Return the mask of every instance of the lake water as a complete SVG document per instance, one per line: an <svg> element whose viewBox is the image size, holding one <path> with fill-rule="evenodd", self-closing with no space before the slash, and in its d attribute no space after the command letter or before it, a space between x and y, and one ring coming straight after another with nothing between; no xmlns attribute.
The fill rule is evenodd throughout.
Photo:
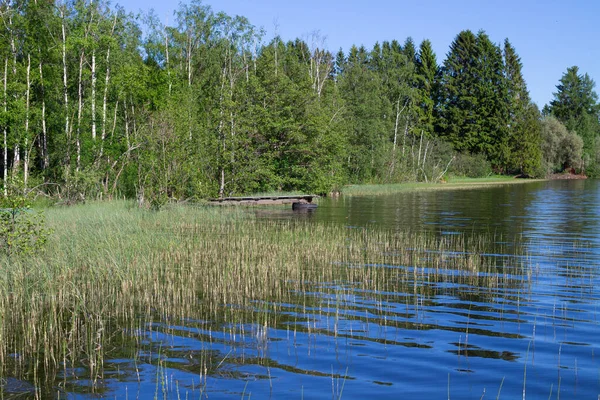
<svg viewBox="0 0 600 400"><path fill-rule="evenodd" d="M391 312L384 318L367 320L352 316L369 314L373 304L360 293L355 293L344 322L354 331L333 343L325 336L314 339L323 343L308 359L323 373L330 364L334 371L348 370L343 397L352 398L497 398L543 398L600 399L600 211L600 185L598 181L584 181L559 181L500 186L468 190L415 192L381 197L359 197L322 201L319 210L306 218L342 224L352 228L428 231L441 235L467 235L490 234L500 242L521 243L530 258L524 271L502 267L500 274L513 274L514 285L507 284L490 291L488 287L437 285L425 279L416 284L433 286L429 296L420 299L403 315L397 311L405 306L403 297L407 293L391 293L384 306ZM310 392L310 397L335 398L337 381L333 381L329 394L325 382L316 383L319 393ZM293 213L281 212L277 218L294 218ZM403 321L400 326L389 323L388 318Z"/></svg>
<svg viewBox="0 0 600 400"><path fill-rule="evenodd" d="M600 183L591 180L543 182L473 189L413 192L388 196L323 199L315 213L296 213L286 209L249 209L259 219L307 220L311 223L341 224L349 229L381 229L395 231L426 231L436 235L486 235L497 239L498 249L517 244L527 251L526 266L517 268L510 258L493 250L486 257L499 260L495 275L469 281L453 279L460 271L443 271L444 280L426 272L416 275L413 282L389 282L379 292L366 292L349 282L341 293L326 282L316 282L309 296L299 296L303 304L281 304L277 324L267 326L258 321L237 327L224 320L211 332L198 330L193 323L178 322L167 332L162 323L147 325L140 336L146 338L148 350L136 355L133 363L129 355L104 361L105 379L100 394L88 396L85 379L80 380L81 394L69 382L69 398L200 398L379 399L542 399L600 399ZM216 367L199 375L193 356L200 351L211 356ZM380 265L383 269L412 268L408 265ZM477 284L496 278L498 285Z"/></svg>

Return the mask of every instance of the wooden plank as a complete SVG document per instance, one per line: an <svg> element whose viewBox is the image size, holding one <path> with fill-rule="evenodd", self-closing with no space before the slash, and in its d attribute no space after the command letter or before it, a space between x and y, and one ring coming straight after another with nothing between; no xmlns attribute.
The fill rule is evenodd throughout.
<svg viewBox="0 0 600 400"><path fill-rule="evenodd" d="M299 195L295 196L259 196L237 197L231 197L211 199L209 201L210 204L223 205L270 205L287 204L298 203L307 204L312 203L313 199L318 198L318 195Z"/></svg>

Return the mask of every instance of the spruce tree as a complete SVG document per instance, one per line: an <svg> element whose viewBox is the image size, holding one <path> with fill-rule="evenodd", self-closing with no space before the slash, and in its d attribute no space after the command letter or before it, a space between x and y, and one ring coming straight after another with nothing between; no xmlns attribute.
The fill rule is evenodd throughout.
<svg viewBox="0 0 600 400"><path fill-rule="evenodd" d="M600 145L600 125L599 121L600 109L598 102L598 96L594 89L596 84L587 73L581 74L577 66L569 67L561 78L553 99L546 110L564 124L570 131L574 131L583 139L584 145L584 152L589 163L597 164L596 160L600 160L600 151L596 150ZM595 174L600 173L600 168L594 166Z"/></svg>
<svg viewBox="0 0 600 400"><path fill-rule="evenodd" d="M403 54L406 56L407 62L415 63L416 61L417 52L412 37L408 37L405 41L404 45L402 49Z"/></svg>
<svg viewBox="0 0 600 400"><path fill-rule="evenodd" d="M474 90L477 78L475 72L477 57L477 48L476 37L471 31L467 30L459 33L451 44L450 50L442 67L440 101L439 108L440 116L437 128L439 135L447 139L457 151L475 151L478 138L479 130L475 116L475 111L478 105L476 101Z"/></svg>
<svg viewBox="0 0 600 400"><path fill-rule="evenodd" d="M436 83L438 76L438 67L435 52L434 54L430 40L424 40L420 46L416 61L416 74L418 93L419 128L423 130L428 135L432 135L434 130L434 110L436 94Z"/></svg>
<svg viewBox="0 0 600 400"><path fill-rule="evenodd" d="M560 82L556 87L558 91L554 93L554 98L550 103L550 112L570 129L568 125L573 123L586 114L598 113L598 94L594 91L595 83L587 74L580 74L578 66L572 66L562 75Z"/></svg>
<svg viewBox="0 0 600 400"><path fill-rule="evenodd" d="M505 71L508 93L509 123L509 132L511 156L510 169L525 175L535 175L540 171L541 161L540 114L538 109L531 101L522 72L522 61L507 38L504 43L504 55Z"/></svg>
<svg viewBox="0 0 600 400"><path fill-rule="evenodd" d="M504 76L504 67L501 49L489 39L488 35L481 31L477 36L478 57L477 62L478 78L476 88L477 102L479 106L477 118L480 129L480 139L478 147L479 151L485 154L495 167L500 171L505 171L510 155L510 150L508 142L508 109L507 105L508 95L506 80Z"/></svg>
<svg viewBox="0 0 600 400"><path fill-rule="evenodd" d="M507 100L508 96L501 49L491 41L483 30L476 35L469 31L462 31L452 43L447 59L444 64L441 82L443 86L440 102L440 116L438 128L441 134L451 142L456 150L484 154L492 163L497 170L501 171L505 169L510 155L507 130L508 120Z"/></svg>

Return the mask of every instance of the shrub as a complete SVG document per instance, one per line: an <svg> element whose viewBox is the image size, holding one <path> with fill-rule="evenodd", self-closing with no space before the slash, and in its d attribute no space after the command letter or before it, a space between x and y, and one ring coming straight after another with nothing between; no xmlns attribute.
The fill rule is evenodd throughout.
<svg viewBox="0 0 600 400"><path fill-rule="evenodd" d="M582 164L583 150L583 140L574 132L568 131L564 125L554 117L545 117L542 121L542 150L543 164L545 165L547 172L561 171L570 168L580 169Z"/></svg>
<svg viewBox="0 0 600 400"><path fill-rule="evenodd" d="M455 159L450 168L450 171L453 175L473 178L489 176L492 172L491 164L487 159L484 154L472 154L465 152L458 154Z"/></svg>
<svg viewBox="0 0 600 400"><path fill-rule="evenodd" d="M14 195L12 196L0 199L0 251L6 255L31 253L42 247L45 243L51 231L45 228L45 219L43 213L32 210L29 203L25 197Z"/></svg>

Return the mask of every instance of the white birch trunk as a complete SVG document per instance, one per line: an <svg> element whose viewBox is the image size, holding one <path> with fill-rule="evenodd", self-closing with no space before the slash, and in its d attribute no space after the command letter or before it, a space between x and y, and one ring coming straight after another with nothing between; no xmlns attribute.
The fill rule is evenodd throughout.
<svg viewBox="0 0 600 400"><path fill-rule="evenodd" d="M11 50L13 57L13 68L12 72L14 77L16 77L17 71L17 53L12 25L12 16L9 12L9 25L11 46Z"/></svg>
<svg viewBox="0 0 600 400"><path fill-rule="evenodd" d="M168 78L168 92L169 96L171 95L172 87L171 73L170 69L169 60L169 51L168 34L166 29L166 25L164 26L165 42L165 48L166 62L166 66Z"/></svg>
<svg viewBox="0 0 600 400"><path fill-rule="evenodd" d="M15 42L14 31L12 27L12 15L13 14L9 13L9 20L10 40L11 50L13 57L13 63L12 70L13 78L16 82L17 78L17 52ZM15 139L15 145L13 149L13 171L17 170L20 163L20 147L19 138L17 134L12 134ZM17 97L15 93L15 98Z"/></svg>
<svg viewBox="0 0 600 400"><path fill-rule="evenodd" d="M91 111L92 125L91 130L93 142L96 140L96 83L97 79L96 74L96 63L95 48L92 52L91 78Z"/></svg>
<svg viewBox="0 0 600 400"><path fill-rule="evenodd" d="M39 64L40 80L42 95L42 116L41 114L42 130L41 144L42 150L42 165L43 169L47 169L49 166L47 139L46 111L45 100L45 90L43 76L43 67L41 55L40 51L40 60Z"/></svg>
<svg viewBox="0 0 600 400"><path fill-rule="evenodd" d="M106 62L107 64L106 70L105 83L103 95L102 118L102 124L101 141L100 146L99 157L102 157L103 153L104 146L104 142L106 138L107 111L107 101L108 91L110 80L110 46L107 50Z"/></svg>
<svg viewBox="0 0 600 400"><path fill-rule="evenodd" d="M28 62L26 72L26 83L27 87L26 92L26 113L25 126L24 149L24 163L23 167L24 177L24 188L27 188L29 169L29 156L30 152L29 147L29 122L30 100L30 88L31 84L30 80L31 60L30 54L28 54Z"/></svg>
<svg viewBox="0 0 600 400"><path fill-rule="evenodd" d="M127 102L125 98L124 103L124 108L123 106L124 111L125 127L125 131L127 147L129 148L131 147L130 138L129 125L129 121L127 109Z"/></svg>
<svg viewBox="0 0 600 400"><path fill-rule="evenodd" d="M7 190L8 182L8 159L7 136L7 128L8 127L4 126L3 133L3 164L4 196L7 197L8 195L8 188ZM3 103L5 115L7 112L7 85L8 63L8 58L6 58L5 61L4 75L3 84Z"/></svg>
<svg viewBox="0 0 600 400"><path fill-rule="evenodd" d="M188 31L187 40L187 59L188 79L188 87L190 87L191 89L192 71L192 43L191 32Z"/></svg>
<svg viewBox="0 0 600 400"><path fill-rule="evenodd" d="M396 106L396 116L394 130L393 149L394 153L395 153L397 145L397 139L398 129L400 114L399 103L400 105L400 98L398 98Z"/></svg>
<svg viewBox="0 0 600 400"><path fill-rule="evenodd" d="M104 146L104 142L106 138L107 111L107 100L108 92L110 81L110 71L111 73L110 64L110 56L111 48L109 43L107 48L106 61L106 71L104 91L103 95L102 126L101 141L100 148L99 157L102 157L103 153ZM111 32L111 38L113 34L116 26L117 16L115 15L113 22L113 26Z"/></svg>
<svg viewBox="0 0 600 400"><path fill-rule="evenodd" d="M83 105L83 94L82 75L85 56L85 52L81 50L79 66L78 87L78 108L77 119L76 142L76 170L79 171L81 164L81 140L80 136L81 130L81 124Z"/></svg>
<svg viewBox="0 0 600 400"><path fill-rule="evenodd" d="M71 143L70 132L69 110L68 93L67 69L66 54L66 38L65 19L64 10L62 7L60 11L62 20L62 51L63 73L63 88L64 96L65 118L65 134L67 143L66 148L67 153L66 158L67 166L70 166L70 147Z"/></svg>
<svg viewBox="0 0 600 400"><path fill-rule="evenodd" d="M220 138L222 142L222 148L220 181L219 196L222 198L224 195L225 185L224 156L226 148L226 143L225 136L223 131L224 125L224 112L223 105L225 84L226 80L227 69L227 65L225 62L223 69L221 80L222 86L221 84L220 102L220 119L219 126L218 130Z"/></svg>

